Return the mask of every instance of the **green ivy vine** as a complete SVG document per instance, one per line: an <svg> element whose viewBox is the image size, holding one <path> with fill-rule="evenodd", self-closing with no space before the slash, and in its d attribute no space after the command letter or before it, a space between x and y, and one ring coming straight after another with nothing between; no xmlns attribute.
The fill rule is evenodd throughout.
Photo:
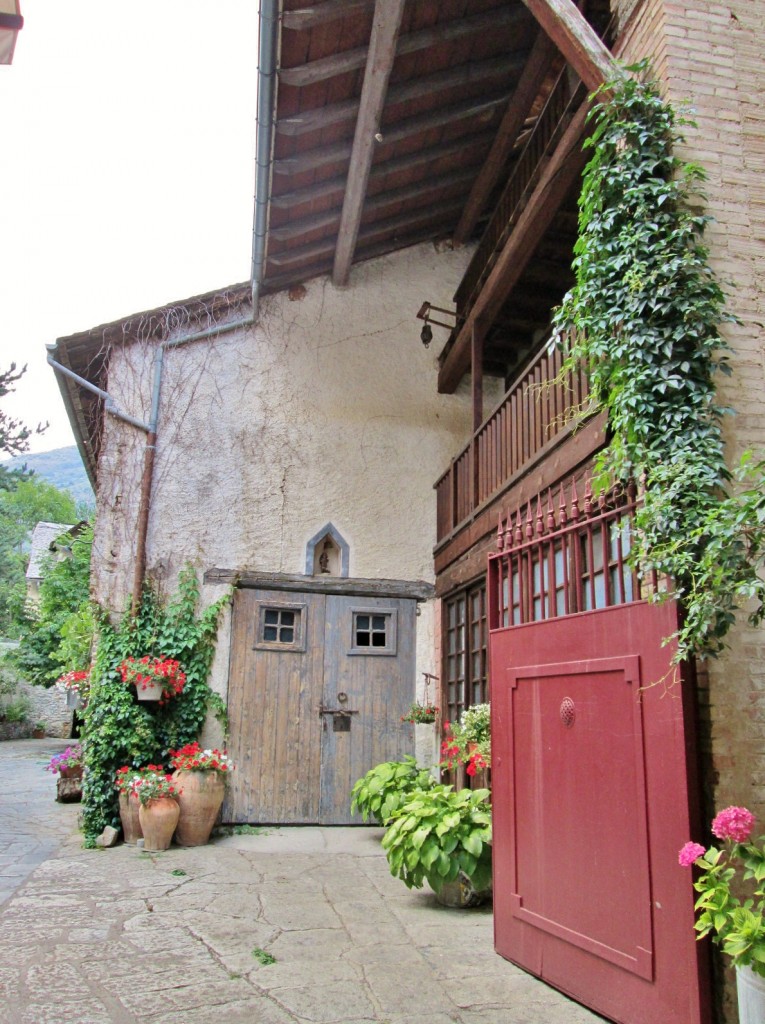
<svg viewBox="0 0 765 1024"><path fill-rule="evenodd" d="M91 677L91 693L84 715L83 737L86 769L83 786L83 828L86 846L92 846L105 826L119 823L115 773L120 766L142 767L148 764L167 764L169 751L198 739L209 708L226 727L226 704L208 685L220 616L230 597L225 595L198 615L199 589L195 570L190 566L180 572L176 596L164 604L150 584L146 586L136 615L127 613L118 625L113 625L103 611L99 612L97 650ZM137 702L133 689L122 682L117 667L127 656L161 655L179 660L186 675L186 683L181 694L159 707Z"/></svg>
<svg viewBox="0 0 765 1024"><path fill-rule="evenodd" d="M595 128L586 144L594 151L585 171L579 206L579 231L574 263L576 282L553 319L557 338L567 349L567 368L583 362L589 374L593 405L608 412L609 443L597 464L601 487L636 479L641 485L642 501L636 515L632 556L643 576L653 572L672 579L683 608L676 658L716 656L726 645L725 638L741 606L750 601L748 620L756 625L765 617L765 583L761 575L765 556L765 466L747 454L732 474L726 465L721 420L728 411L717 405L714 374L731 372L721 326L736 319L725 311L725 296L710 267L703 237L709 218L702 213L704 170L676 155L686 121L663 101L644 61L607 84L609 100L594 103L589 116Z"/></svg>

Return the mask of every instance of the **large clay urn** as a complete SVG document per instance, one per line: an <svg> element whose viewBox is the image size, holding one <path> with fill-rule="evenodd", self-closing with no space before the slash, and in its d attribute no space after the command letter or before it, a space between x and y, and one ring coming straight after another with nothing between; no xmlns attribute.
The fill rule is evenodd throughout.
<svg viewBox="0 0 765 1024"><path fill-rule="evenodd" d="M139 805L139 821L143 833L144 843L143 850L151 852L157 852L167 850L170 845L179 819L180 809L177 800L171 797L160 797Z"/></svg>
<svg viewBox="0 0 765 1024"><path fill-rule="evenodd" d="M179 846L189 847L203 845L207 843L221 807L225 793L225 777L215 770L179 770L173 772L173 779L179 795L180 816L174 840Z"/></svg>
<svg viewBox="0 0 765 1024"><path fill-rule="evenodd" d="M126 845L136 845L138 839L143 838L143 834L140 823L139 813L140 803L136 794L120 792L119 797L119 810L123 833L123 839Z"/></svg>

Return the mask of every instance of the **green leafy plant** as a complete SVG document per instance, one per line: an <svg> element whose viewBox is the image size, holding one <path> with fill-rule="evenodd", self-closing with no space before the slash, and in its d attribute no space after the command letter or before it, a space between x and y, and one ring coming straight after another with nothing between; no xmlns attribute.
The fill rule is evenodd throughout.
<svg viewBox="0 0 765 1024"><path fill-rule="evenodd" d="M491 793L485 789L454 791L453 787L440 784L426 790L415 790L409 798L393 815L382 841L392 874L402 879L409 888L420 888L426 881L437 894L446 882L454 881L462 873L469 879L476 890L488 889L491 879L491 811L487 802Z"/></svg>
<svg viewBox="0 0 765 1024"><path fill-rule="evenodd" d="M676 155L685 122L661 97L645 63L627 69L634 73L608 83L609 102L594 105L590 115L595 130L587 143L593 154L584 174L575 260L576 283L554 318L556 338L568 353L564 373L582 363L588 372L593 406L608 412L610 442L597 464L602 487L637 480L643 494L636 516L631 557L643 575L655 572L671 581L684 607L684 620L677 636L677 662L691 655L714 656L725 647L725 638L743 602L755 601L749 620L755 625L765 617L765 510L763 465L746 457L735 476L726 467L721 427L722 409L717 403L713 378L715 371L731 372L721 326L734 318L725 312L725 297L710 268L703 236L709 218L701 213L703 170Z"/></svg>
<svg viewBox="0 0 765 1024"><path fill-rule="evenodd" d="M105 826L119 824L115 779L118 768L138 769L147 765L167 766L171 752L196 740L209 710L225 722L225 703L208 685L219 619L228 597L221 598L198 615L199 587L194 569L188 566L179 577L177 594L167 603L162 602L155 590L147 586L135 615L127 613L119 623L113 625L102 611L98 616L98 643L91 679L91 694L83 719L86 771L83 789L83 827L86 845L92 846ZM132 689L123 684L118 667L128 658L147 654L176 659L182 665L187 680L181 693L165 704L148 706L137 701Z"/></svg>
<svg viewBox="0 0 765 1024"><path fill-rule="evenodd" d="M257 947L252 950L252 956L262 965L266 966L271 965L277 962L276 958L265 950L259 947Z"/></svg>
<svg viewBox="0 0 765 1024"><path fill-rule="evenodd" d="M725 842L722 849L713 846L707 850L701 844L689 842L681 849L678 860L681 866L698 868L701 872L693 886L700 894L694 907L700 912L695 924L699 939L712 933L713 939L732 960L735 965L750 966L755 973L765 977L765 836L755 842L750 841L755 818L745 807L728 807L716 816L711 825L713 834ZM740 890L748 888L751 894L743 902L733 891L734 885Z"/></svg>
<svg viewBox="0 0 765 1024"><path fill-rule="evenodd" d="M414 790L422 790L432 788L436 784L429 770L419 767L414 757L406 755L402 761L382 762L371 769L355 783L352 790L351 813L358 809L366 823L370 818L383 826L392 815L405 801Z"/></svg>

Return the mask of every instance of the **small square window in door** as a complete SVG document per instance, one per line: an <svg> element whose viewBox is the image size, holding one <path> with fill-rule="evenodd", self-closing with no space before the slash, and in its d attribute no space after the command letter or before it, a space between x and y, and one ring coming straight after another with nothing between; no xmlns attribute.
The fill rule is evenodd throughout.
<svg viewBox="0 0 765 1024"><path fill-rule="evenodd" d="M305 651L304 632L304 618L305 610L303 606L264 605L259 607L257 637L252 649L264 649Z"/></svg>
<svg viewBox="0 0 765 1024"><path fill-rule="evenodd" d="M395 611L382 611L375 609L357 609L352 611L352 631L351 646L348 653L358 655L396 655L396 616Z"/></svg>

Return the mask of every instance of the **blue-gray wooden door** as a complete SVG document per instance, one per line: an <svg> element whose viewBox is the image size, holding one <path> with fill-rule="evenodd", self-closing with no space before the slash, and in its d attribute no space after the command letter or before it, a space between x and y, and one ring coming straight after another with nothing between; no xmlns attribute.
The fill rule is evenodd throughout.
<svg viewBox="0 0 765 1024"><path fill-rule="evenodd" d="M360 816L350 814L350 792L354 782L372 766L384 760L397 759L413 750L412 726L400 722L414 694L416 601L407 599L241 589L235 594L229 691L230 751L236 763L223 813L226 821L289 824L360 824Z"/></svg>

